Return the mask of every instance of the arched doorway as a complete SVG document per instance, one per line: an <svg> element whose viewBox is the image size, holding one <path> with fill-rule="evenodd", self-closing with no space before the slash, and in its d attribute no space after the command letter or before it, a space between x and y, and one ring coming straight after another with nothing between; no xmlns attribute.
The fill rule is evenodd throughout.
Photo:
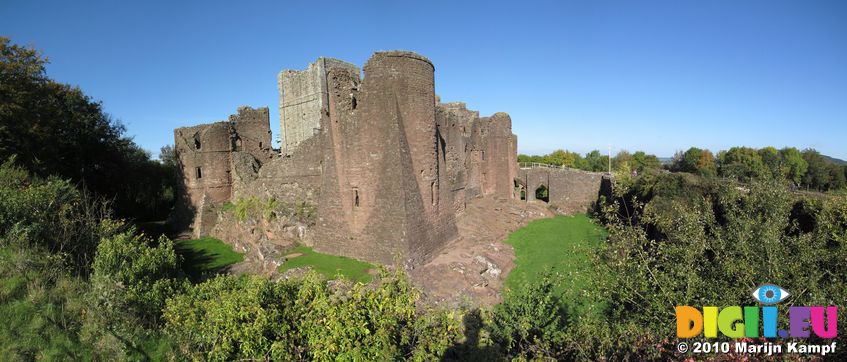
<svg viewBox="0 0 847 362"><path fill-rule="evenodd" d="M525 186L521 180L519 179L515 179L514 182L514 186L515 194L518 195L520 200L526 200L526 191Z"/></svg>
<svg viewBox="0 0 847 362"><path fill-rule="evenodd" d="M546 203L549 203L549 192L548 188L544 185L540 185L535 191L535 199L543 201Z"/></svg>

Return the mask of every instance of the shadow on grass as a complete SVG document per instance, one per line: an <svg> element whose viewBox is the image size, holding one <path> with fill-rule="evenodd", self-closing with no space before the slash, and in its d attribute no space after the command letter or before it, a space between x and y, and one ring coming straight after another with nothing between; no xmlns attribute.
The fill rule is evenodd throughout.
<svg viewBox="0 0 847 362"><path fill-rule="evenodd" d="M219 259L220 255L206 250L199 250L187 245L185 241L177 241L175 244L175 252L182 257L182 269L192 282L197 283L213 277L218 274L229 272L232 264L217 266L209 266Z"/></svg>

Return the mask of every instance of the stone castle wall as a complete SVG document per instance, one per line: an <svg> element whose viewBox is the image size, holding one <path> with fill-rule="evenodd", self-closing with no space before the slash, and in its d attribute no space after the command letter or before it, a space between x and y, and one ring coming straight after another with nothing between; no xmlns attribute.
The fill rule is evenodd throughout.
<svg viewBox="0 0 847 362"><path fill-rule="evenodd" d="M548 189L549 197L548 203L563 213L570 214L589 211L600 195L610 196L611 180L606 173L591 172L567 168L521 168L518 173L519 187L526 189L525 197L527 201L536 201L536 190L543 186Z"/></svg>
<svg viewBox="0 0 847 362"><path fill-rule="evenodd" d="M208 222L204 208L214 204L219 204L230 200L235 190L253 178L254 173L273 157L271 150L271 136L269 124L269 113L267 108L254 109L242 106L235 115L230 116L228 121L190 127L178 128L174 130L174 147L179 166L178 200L175 211L177 222L182 225L190 225L198 236L210 228L203 224Z"/></svg>
<svg viewBox="0 0 847 362"><path fill-rule="evenodd" d="M266 131L267 117L253 116L256 110L239 110L239 116L227 122L177 129L175 135L183 171L198 167L208 168L213 176L202 181L183 178L189 206L195 211L195 233L207 231L203 225L205 205L231 201L241 197L274 198L282 202L314 204L317 212L312 239L315 250L383 263L391 263L398 259L408 266L425 262L449 241L457 237L456 216L464 211L466 201L474 197L515 198L515 180L518 175L516 156L517 138L511 132L511 118L504 112L480 118L478 112L467 109L463 103L440 103L435 95L434 66L428 59L412 52L391 51L375 53L364 66L364 77L355 65L322 57L302 71L285 70L279 75L282 148L279 154L270 150L270 134ZM208 149L191 149L191 140L196 133L217 145Z"/></svg>
<svg viewBox="0 0 847 362"><path fill-rule="evenodd" d="M358 66L335 59L327 58L319 58L306 69L301 71L291 70L284 70L278 74L278 86L280 94L279 108L281 121L281 150L283 155L291 155L300 143L317 135L320 129L320 119L328 101L326 76L329 69L337 67L348 69L358 72Z"/></svg>

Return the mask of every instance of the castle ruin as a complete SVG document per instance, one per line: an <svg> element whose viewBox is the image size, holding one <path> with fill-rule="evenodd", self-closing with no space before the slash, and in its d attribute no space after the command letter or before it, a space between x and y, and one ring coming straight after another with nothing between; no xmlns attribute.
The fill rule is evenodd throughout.
<svg viewBox="0 0 847 362"><path fill-rule="evenodd" d="M280 151L272 150L268 109L242 107L228 121L175 129L175 148L180 165L182 180L178 213L191 227L196 236L207 235L214 223L213 206L250 195L258 197L315 205L317 213L313 230L315 250L389 264L399 255L407 265L426 262L444 245L457 237L456 217L463 214L467 200L479 197L514 199L518 172L516 156L517 138L511 131L511 119L505 112L482 118L462 103L440 103L435 94L433 63L426 58L409 51L376 52L364 65L364 78L357 66L336 59L320 58L303 71L284 70L278 77L282 142Z"/></svg>

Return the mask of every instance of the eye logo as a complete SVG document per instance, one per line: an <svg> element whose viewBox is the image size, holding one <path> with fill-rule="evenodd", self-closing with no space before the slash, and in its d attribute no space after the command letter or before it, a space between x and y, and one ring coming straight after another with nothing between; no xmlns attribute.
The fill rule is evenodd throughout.
<svg viewBox="0 0 847 362"><path fill-rule="evenodd" d="M753 298L762 304L769 305L778 303L786 299L790 295L789 292L778 286L773 284L763 284L755 289L752 293Z"/></svg>

